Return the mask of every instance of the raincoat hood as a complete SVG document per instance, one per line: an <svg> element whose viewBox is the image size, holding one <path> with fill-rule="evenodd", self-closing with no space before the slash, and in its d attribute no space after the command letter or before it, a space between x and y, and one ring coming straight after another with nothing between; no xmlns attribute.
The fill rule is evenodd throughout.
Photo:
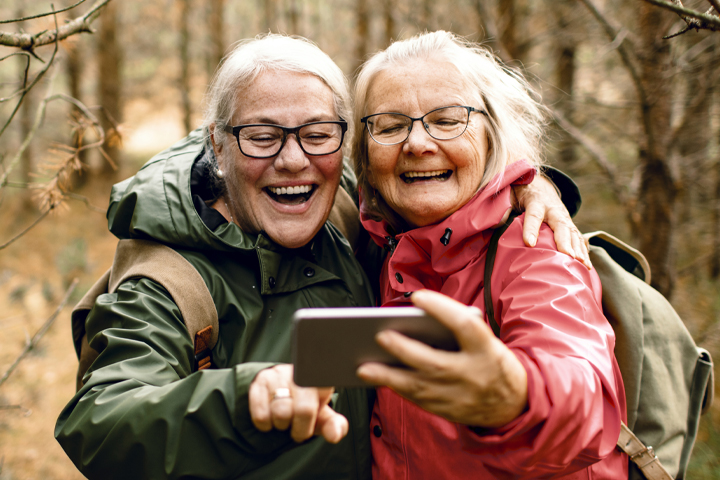
<svg viewBox="0 0 720 480"><path fill-rule="evenodd" d="M236 224L230 223L219 226L214 232L204 224L193 203L191 188L191 165L202 156L215 156L205 129L196 129L182 141L153 157L133 176L115 185L112 190L107 217L110 231L120 239L135 238L154 240L173 247L228 251L253 249L258 242L269 243L263 236L245 233ZM198 155L199 145L204 146Z"/></svg>

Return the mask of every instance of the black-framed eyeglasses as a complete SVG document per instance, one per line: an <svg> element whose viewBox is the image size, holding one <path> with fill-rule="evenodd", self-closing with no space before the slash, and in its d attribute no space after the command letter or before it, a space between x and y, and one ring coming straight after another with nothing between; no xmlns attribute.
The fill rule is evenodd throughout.
<svg viewBox="0 0 720 480"><path fill-rule="evenodd" d="M415 118L399 113L389 112L370 115L362 118L360 122L364 123L373 140L382 145L395 145L406 141L412 130L415 121L420 121L429 135L438 140L450 140L458 137L466 131L471 113L477 112L487 116L487 111L468 106L453 105L435 109L420 117Z"/></svg>
<svg viewBox="0 0 720 480"><path fill-rule="evenodd" d="M290 128L271 124L251 124L235 126L225 126L224 131L232 134L236 139L241 153L246 156L260 159L273 157L279 154L286 142L288 135L294 134L302 151L308 155L316 156L327 155L337 152L341 148L348 123L341 119L340 121L325 121L313 122Z"/></svg>

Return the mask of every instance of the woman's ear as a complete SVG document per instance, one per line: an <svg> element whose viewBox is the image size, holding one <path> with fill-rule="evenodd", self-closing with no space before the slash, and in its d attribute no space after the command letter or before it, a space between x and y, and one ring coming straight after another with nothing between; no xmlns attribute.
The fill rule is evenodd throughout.
<svg viewBox="0 0 720 480"><path fill-rule="evenodd" d="M220 157L219 156L222 152L223 142L217 142L215 138L216 124L212 123L209 127L210 134L210 138L216 157Z"/></svg>

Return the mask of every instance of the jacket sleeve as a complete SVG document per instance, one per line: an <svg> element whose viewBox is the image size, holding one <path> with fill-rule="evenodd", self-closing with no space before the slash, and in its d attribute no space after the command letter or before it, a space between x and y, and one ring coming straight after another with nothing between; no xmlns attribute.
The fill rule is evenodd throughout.
<svg viewBox="0 0 720 480"><path fill-rule="evenodd" d="M90 478L152 479L198 477L207 478L234 478L271 460L292 442L287 432L262 433L253 426L248 411L247 390L257 372L272 365L268 363L248 363L229 368L192 373L193 347L179 311L163 288L148 279L125 282L116 293L101 295L87 320L88 340L100 354L86 376L86 383L61 413L56 426L55 436L80 471Z"/></svg>
<svg viewBox="0 0 720 480"><path fill-rule="evenodd" d="M615 334L603 314L601 304L601 286L597 274L571 258L557 252L550 229L544 226L535 248L525 247L521 237L522 221L516 220L501 238L492 277L492 296L501 329L500 337L519 359L527 371L528 385L528 410L503 428L482 430L461 429L464 447L483 457L484 464L492 469L513 474L517 478L547 478L559 474L564 475L585 468L610 454L615 448L621 422L626 417L624 390L618 366L614 356Z"/></svg>

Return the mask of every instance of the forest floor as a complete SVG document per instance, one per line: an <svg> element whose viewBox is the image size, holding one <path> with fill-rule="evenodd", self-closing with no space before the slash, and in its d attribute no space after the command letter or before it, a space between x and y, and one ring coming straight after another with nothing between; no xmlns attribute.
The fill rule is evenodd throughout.
<svg viewBox="0 0 720 480"><path fill-rule="evenodd" d="M78 278L78 286L48 332L0 388L0 480L23 480L28 479L67 480L84 478L74 467L55 440L53 434L55 422L62 409L75 392L75 376L77 363L70 330L70 310L92 283L111 265L116 241L108 232L104 214L88 208L84 203L70 200L66 207L52 214L18 241L0 252L0 328L2 335L0 354L0 376L4 373L21 353L28 341L56 309L73 279ZM720 401L716 401L712 412L703 418L698 441L695 447L688 478L700 480L720 478ZM37 213L24 213L14 208L20 203L6 197L0 210L0 244L31 222ZM88 198L91 204L103 210L108 206L109 184L91 183L78 192ZM586 201L584 209L589 216L592 203ZM133 173L128 170L117 178L124 178Z"/></svg>

